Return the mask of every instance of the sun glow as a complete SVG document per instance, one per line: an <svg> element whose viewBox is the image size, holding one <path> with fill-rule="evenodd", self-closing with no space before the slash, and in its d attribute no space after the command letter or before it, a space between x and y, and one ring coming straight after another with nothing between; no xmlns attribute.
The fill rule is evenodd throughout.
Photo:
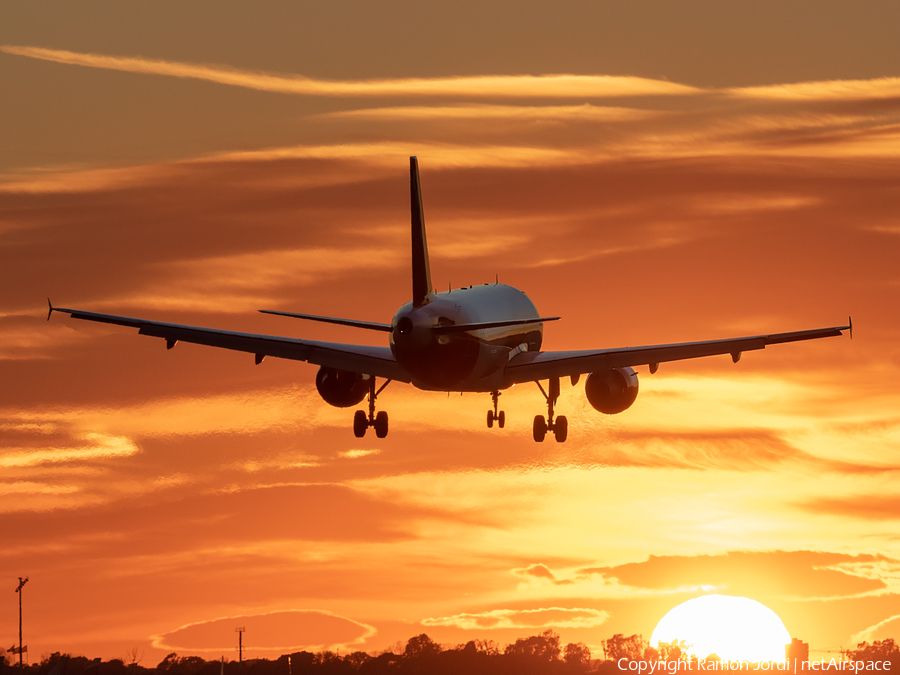
<svg viewBox="0 0 900 675"><path fill-rule="evenodd" d="M689 600L671 610L660 620L651 637L651 646L657 647L659 643L682 640L689 645L688 653L702 659L713 654L726 661L746 660L752 663L767 661L783 661L785 657L784 646L790 642L790 636L779 617L771 610L758 602L748 598L718 595L707 595Z"/></svg>

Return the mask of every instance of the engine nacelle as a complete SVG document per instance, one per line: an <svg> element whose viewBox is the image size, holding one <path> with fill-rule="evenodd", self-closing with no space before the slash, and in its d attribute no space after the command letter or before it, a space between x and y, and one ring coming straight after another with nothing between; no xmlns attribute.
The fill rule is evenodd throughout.
<svg viewBox="0 0 900 675"><path fill-rule="evenodd" d="M322 366L316 374L316 387L322 399L332 406L344 408L354 406L361 402L366 396L369 390L368 376L353 372L340 370Z"/></svg>
<svg viewBox="0 0 900 675"><path fill-rule="evenodd" d="M598 411L607 414L618 414L629 408L634 402L638 394L638 377L634 369L630 367L626 367L591 373L585 382L585 390L587 398L592 407Z"/></svg>

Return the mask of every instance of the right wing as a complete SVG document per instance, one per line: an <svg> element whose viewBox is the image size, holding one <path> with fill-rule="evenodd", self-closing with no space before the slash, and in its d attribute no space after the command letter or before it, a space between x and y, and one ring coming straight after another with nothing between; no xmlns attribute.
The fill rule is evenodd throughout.
<svg viewBox="0 0 900 675"><path fill-rule="evenodd" d="M409 383L411 379L408 373L396 362L390 348L315 341L276 336L254 334L191 326L79 310L54 307L50 304L50 314L55 311L67 313L73 318L138 328L138 334L164 338L170 350L179 341L246 352L255 354L257 364L266 356L302 361L317 365Z"/></svg>
<svg viewBox="0 0 900 675"><path fill-rule="evenodd" d="M653 373L660 363L717 355L730 354L736 363L742 352L763 349L768 345L843 335L842 331L849 330L852 337L852 322L850 325L765 335L695 342L581 351L541 352L522 352L510 360L505 370L505 386L555 377L576 376L587 373L631 366L649 365Z"/></svg>

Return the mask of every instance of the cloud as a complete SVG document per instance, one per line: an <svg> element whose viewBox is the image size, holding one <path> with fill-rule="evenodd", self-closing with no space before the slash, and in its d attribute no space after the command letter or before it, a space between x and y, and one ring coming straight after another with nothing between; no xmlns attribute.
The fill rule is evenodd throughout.
<svg viewBox="0 0 900 675"><path fill-rule="evenodd" d="M614 566L582 568L576 571L577 579L599 574L608 579L615 579L624 586L660 591L707 587L724 590L730 595L803 599L848 597L882 591L894 583L889 574L882 577L872 573L874 563L896 562L873 554L852 555L817 551L732 551L719 555L679 556L651 556L645 561Z"/></svg>
<svg viewBox="0 0 900 675"><path fill-rule="evenodd" d="M80 336L73 331L67 330L60 324L48 323L44 318L14 314L12 315L0 315L0 360L29 359L47 359L52 349L62 345L71 344L78 340Z"/></svg>
<svg viewBox="0 0 900 675"><path fill-rule="evenodd" d="M900 496L894 495L861 494L847 497L820 497L801 502L797 505L809 512L867 520L900 520Z"/></svg>
<svg viewBox="0 0 900 675"><path fill-rule="evenodd" d="M0 468L7 469L29 467L45 464L59 464L101 459L129 457L138 453L140 449L129 438L99 433L86 433L81 436L82 444L70 447L53 447L37 449L7 448L0 451Z"/></svg>
<svg viewBox="0 0 900 675"><path fill-rule="evenodd" d="M358 448L339 452L338 456L345 458L353 459L373 455L381 454L381 449L366 449Z"/></svg>
<svg viewBox="0 0 900 675"><path fill-rule="evenodd" d="M768 99L800 101L836 101L886 99L900 99L900 78L893 77L864 80L833 80L734 88L726 90L732 96L743 98Z"/></svg>
<svg viewBox="0 0 900 675"><path fill-rule="evenodd" d="M462 613L446 617L430 618L423 619L421 623L427 626L450 626L466 630L520 629L563 628L589 628L601 625L611 616L606 611L586 608L569 608L551 607L547 608L516 610L508 609L491 610L479 613Z"/></svg>
<svg viewBox="0 0 900 675"><path fill-rule="evenodd" d="M897 614L881 621L853 635L850 639L851 643L857 644L874 640L879 639L880 634L885 634L886 629L891 631L891 635L894 635L897 628L900 627L900 614Z"/></svg>
<svg viewBox="0 0 900 675"><path fill-rule="evenodd" d="M230 486L219 477L216 485L198 489L196 485L151 499L136 499L56 510L51 520L30 510L7 511L4 515L5 532L12 536L26 536L40 521L43 538L74 546L101 532L116 538L115 546L98 537L90 545L97 557L134 558L136 565L122 567L117 573L140 576L145 570L137 562L138 557L159 558L187 551L239 545L262 555L277 555L275 542L396 542L413 538L414 521L420 518L453 521L457 516L434 509L403 507L370 497L340 485L291 483L264 485L250 483L246 478ZM271 514L290 514L290 518L272 518Z"/></svg>
<svg viewBox="0 0 900 675"><path fill-rule="evenodd" d="M602 122L643 120L657 118L666 114L662 111L644 110L634 108L599 106L586 103L581 105L563 106L486 105L426 106L400 106L339 111L321 114L322 118L357 118L379 120L404 120L479 119L497 119L506 122L519 119L530 120L560 120Z"/></svg>
<svg viewBox="0 0 900 675"><path fill-rule="evenodd" d="M79 491L78 487L70 485L57 485L42 483L31 481L17 481L9 483L0 483L0 496L13 495L50 494L54 495L63 494L71 494Z"/></svg>
<svg viewBox="0 0 900 675"><path fill-rule="evenodd" d="M258 614L227 617L187 624L175 630L156 636L152 639L154 647L168 651L207 652L233 649L234 627L240 625L246 628L247 634L245 638L255 651L277 650L281 652L305 650L312 651L347 649L363 644L378 632L372 626L325 611L317 610L288 610Z"/></svg>
<svg viewBox="0 0 900 675"><path fill-rule="evenodd" d="M793 447L775 431L756 429L740 429L715 431L647 431L638 429L622 428L613 432L613 438L618 442L605 449L600 458L603 463L612 466L623 466L698 469L747 470L771 470L786 461L802 456L802 452Z"/></svg>
<svg viewBox="0 0 900 675"><path fill-rule="evenodd" d="M3 410L3 419L13 424L47 425L66 430L87 442L83 448L62 448L27 454L5 452L1 461L39 463L94 456L132 454L137 452L136 445L123 435L146 438L156 436L199 435L213 433L255 433L268 429L293 429L298 423L298 417L317 407L309 392L290 389L253 391L195 397L173 397L151 400L131 406L122 404L112 408L108 405L82 406L66 410L23 411ZM93 432L88 430L113 427L121 436Z"/></svg>
<svg viewBox="0 0 900 675"><path fill-rule="evenodd" d="M533 564L525 568L520 568L512 570L512 573L521 576L543 578L553 581L557 581L555 576L545 564Z"/></svg>
<svg viewBox="0 0 900 675"><path fill-rule="evenodd" d="M605 449L598 458L604 466L621 466L670 469L675 468L701 470L734 470L738 471L777 470L792 462L804 463L837 473L871 475L900 470L899 465L874 464L816 456L797 447L788 440L789 432L777 430L749 429L728 429L707 431L653 430L622 428L610 432L610 438L618 442Z"/></svg>
<svg viewBox="0 0 900 675"><path fill-rule="evenodd" d="M281 75L217 66L130 57L119 57L27 46L3 45L0 52L59 63L120 71L196 79L270 92L317 96L414 96L495 98L504 97L577 98L691 94L701 91L693 87L659 80L628 76L574 75L567 74L534 76L530 75L384 79L349 81L324 80L295 75Z"/></svg>
<svg viewBox="0 0 900 675"><path fill-rule="evenodd" d="M126 303L154 309L167 310L224 313L242 313L251 312L279 301L275 290L289 286L321 285L349 269L355 272L363 270L373 273L397 266L401 261L403 252L395 248L366 248L367 239L362 239L358 248L333 248L313 247L301 249L264 251L161 263L158 272L161 282L147 286L141 294L132 293L125 297L112 296L91 305L100 308L121 306Z"/></svg>
<svg viewBox="0 0 900 675"><path fill-rule="evenodd" d="M529 580L548 581L553 584L558 586L574 584L574 581L570 579L558 579L548 567L541 563L533 564L525 568L518 568L511 570L511 573Z"/></svg>

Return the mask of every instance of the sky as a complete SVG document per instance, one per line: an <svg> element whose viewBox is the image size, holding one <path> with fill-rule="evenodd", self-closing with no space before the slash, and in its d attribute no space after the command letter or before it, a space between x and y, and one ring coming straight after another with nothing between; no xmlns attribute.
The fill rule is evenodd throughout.
<svg viewBox="0 0 900 675"><path fill-rule="evenodd" d="M446 646L480 638L504 644L549 628L601 655L601 641L616 633L645 635L677 604L710 592L748 597L771 608L814 655L900 634L900 388L900 44L895 38L900 6L884 2L455 2L6 2L0 9L0 506L2 517L0 640L17 641L17 578L24 575L24 638L32 662L53 651L116 659L137 648L148 666L170 653L235 658L236 627L244 626L245 657L270 657L298 649L378 652L423 632ZM408 156L419 156L433 282L438 289L499 280L526 291L543 315L563 317L544 328L545 349L579 349L711 339L841 325L852 315L855 335L772 347L733 362L726 356L639 369L640 393L632 409L613 417L592 410L580 385L564 383L557 411L571 421L567 443L531 440L531 420L546 407L536 385L519 385L500 396L507 428L485 428L488 394L431 393L394 383L377 399L392 421L388 439L352 436L352 409L329 408L316 394L315 366L179 343L172 351L130 329L47 316L47 304L196 325L333 341L380 344L381 334L258 314L272 309L386 322L410 296Z"/></svg>

